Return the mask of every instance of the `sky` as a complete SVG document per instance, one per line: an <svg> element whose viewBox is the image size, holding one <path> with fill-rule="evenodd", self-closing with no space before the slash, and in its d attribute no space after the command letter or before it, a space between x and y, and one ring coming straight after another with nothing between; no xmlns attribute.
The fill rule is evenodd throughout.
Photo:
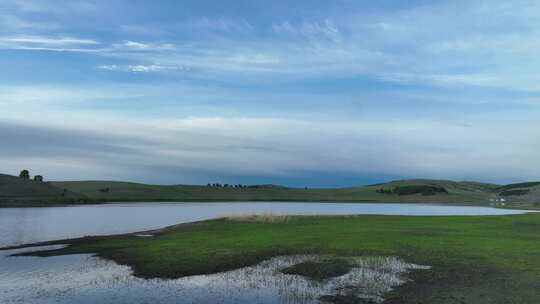
<svg viewBox="0 0 540 304"><path fill-rule="evenodd" d="M506 183L540 178L540 1L422 1L355 1L351 0L245 1L176 1L106 0L100 1L0 0L0 172L15 175L25 168L50 180L125 180L159 184L270 183L292 186L335 187L360 185L404 178L431 178Z"/></svg>

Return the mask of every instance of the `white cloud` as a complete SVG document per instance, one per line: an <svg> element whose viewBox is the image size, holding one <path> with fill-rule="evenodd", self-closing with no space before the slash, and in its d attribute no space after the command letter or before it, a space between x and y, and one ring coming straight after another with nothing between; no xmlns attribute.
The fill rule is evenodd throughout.
<svg viewBox="0 0 540 304"><path fill-rule="evenodd" d="M427 83L436 85L449 86L462 85L494 87L503 85L497 77L492 75L472 74L435 74L431 75L413 74L398 74L381 75L378 77L382 80L404 84L411 83Z"/></svg>
<svg viewBox="0 0 540 304"><path fill-rule="evenodd" d="M508 5L457 2L432 4L375 15L353 9L300 21L282 20L256 27L244 20L198 18L175 24L152 25L168 39L143 41L129 38L116 42L99 44L92 39L64 36L7 36L0 38L0 47L18 49L85 52L120 60L124 63L100 65L101 69L141 72L175 72L179 67L196 71L198 77L218 78L229 81L262 80L274 80L277 73L284 79L328 77L345 78L361 75L384 81L450 86L485 86L529 91L538 89L536 52L540 45L535 25L540 25L530 12L539 8L527 2L521 9L506 10ZM502 21L509 23L506 28L501 26Z"/></svg>
<svg viewBox="0 0 540 304"><path fill-rule="evenodd" d="M250 54L246 55L238 54L231 57L227 58L228 61L241 64L275 64L280 62L280 58L269 55L263 54Z"/></svg>
<svg viewBox="0 0 540 304"><path fill-rule="evenodd" d="M99 44L97 41L89 39L85 39L69 37L50 37L44 36L22 35L17 36L0 37L0 43L19 45L31 45L54 46L61 46L84 45L94 45Z"/></svg>
<svg viewBox="0 0 540 304"><path fill-rule="evenodd" d="M347 172L455 177L481 175L539 177L533 169L540 163L538 152L538 113L530 110L537 104L540 87L540 60L537 55L540 44L539 4L532 1L468 1L434 2L397 10L365 11L337 8L312 14L294 13L268 17L251 23L241 18L188 18L172 24L161 22L126 25L93 16L90 21L78 24L74 15L63 20L61 13L90 12L93 6L75 8L45 0L19 3L0 17L0 48L88 53L95 69L78 73L109 71L139 73L139 79L153 78L153 73L172 73L151 83L120 84L113 81L134 78L102 73L88 75L103 82L61 87L50 85L0 85L0 118L5 122L50 130L51 138L62 138L62 133L91 150L74 153L78 146L65 141L46 142L50 157L20 156L20 162L45 163L52 169L60 166L55 156L74 160L70 164L84 176L83 167L102 168L146 164L162 168L181 164L194 170L213 170L238 174L286 175L306 171ZM371 85L365 78L392 83L420 85L396 93L396 86ZM94 40L103 29L83 33L82 26L97 22L113 32ZM58 21L60 27L48 27L39 22L45 19ZM13 146L0 142L0 156ZM19 65L8 65L8 73ZM435 91L422 86L439 86ZM317 81L295 84L306 79ZM72 75L71 71L54 79ZM199 88L188 84L203 83ZM30 18L42 14L47 18ZM5 157L1 165L11 160ZM490 104L479 111L482 104Z"/></svg>
<svg viewBox="0 0 540 304"><path fill-rule="evenodd" d="M67 52L96 53L107 51L105 49L100 47L100 43L96 40L80 38L60 36L56 37L52 36L24 35L17 35L15 36L0 36L0 49L27 50L44 51Z"/></svg>
<svg viewBox="0 0 540 304"><path fill-rule="evenodd" d="M211 18L199 18L197 19L189 20L180 24L181 29L183 27L189 29L201 30L206 31L215 31L229 33L247 33L253 31L254 27L247 21L243 19L237 19Z"/></svg>
<svg viewBox="0 0 540 304"><path fill-rule="evenodd" d="M540 137L540 125L534 111L518 115L484 115L473 112L458 116L458 120L441 120L403 113L398 117L384 113L364 113L360 116L328 111L311 116L312 106L301 115L295 114L289 106L276 112L262 112L261 105L256 106L260 112L251 114L244 109L253 98L252 94L215 88L149 85L92 85L85 87L23 86L0 86L0 138L0 164L11 161L10 167L21 167L31 162L46 172L67 172L56 178L101 176L131 168L129 172L114 178L129 178L133 176L150 176L152 172L174 168L180 172L204 172L223 175L294 176L303 172L324 172L328 174L355 175L368 174L435 177L460 179L493 176L500 179L518 176L525 178L539 178L535 165L540 165L538 153L540 143L530 139ZM312 100L310 96L287 96L278 93L257 97L266 102L277 100ZM244 108L239 112L227 112L232 107L229 101L244 99ZM70 159L70 165L58 165L62 158ZM333 95L329 99L337 101L341 98ZM93 171L84 171L91 166Z"/></svg>
<svg viewBox="0 0 540 304"><path fill-rule="evenodd" d="M330 19L326 19L320 22L304 22L298 25L294 25L288 21L279 22L272 25L272 29L275 33L280 34L284 34L296 36L301 36L310 40L315 41L320 39L329 40L335 43L341 42L341 33L335 23Z"/></svg>
<svg viewBox="0 0 540 304"><path fill-rule="evenodd" d="M92 1L80 0L64 1L60 2L52 0L3 0L0 6L17 12L28 13L51 13L58 14L78 12L85 12L94 11L97 9L97 5Z"/></svg>
<svg viewBox="0 0 540 304"><path fill-rule="evenodd" d="M533 130L540 130L538 123L530 120L511 120L500 126L492 125L493 120L476 119L472 126L418 119L386 121L369 120L363 121L337 121L300 120L266 117L224 117L150 118L118 116L98 116L68 117L53 129L41 120L25 126L20 124L9 128L9 123L2 128L3 144L9 145L13 135L20 142L33 142L34 147L37 139L30 138L33 128L39 128L44 141L37 146L44 163L48 163L46 156L50 154L53 160L48 169L53 172L55 158L65 156L84 167L92 165L118 171L124 166L138 167L141 163L150 168L178 168L203 172L209 169L219 174L240 175L293 176L301 172L330 172L334 174L354 174L359 175L375 172L379 174L457 178L465 178L473 176L488 176L495 173L500 177L521 176L525 178L540 178L534 167L540 160L536 153L539 144L530 141L532 124L537 126ZM0 160L7 157L22 166L26 157L39 154L30 147L22 149L18 147L18 157L11 155L14 151L6 146L0 150Z"/></svg>
<svg viewBox="0 0 540 304"><path fill-rule="evenodd" d="M188 67L192 70L197 70L198 76L243 82L247 79L272 81L277 74L288 79L327 77L344 78L363 76L381 80L421 83L429 85L490 86L516 90L537 90L539 63L536 54L540 46L537 14L540 10L540 5L533 1L504 2L500 1L453 1L414 6L406 9L372 12L359 10L351 6L314 15L255 23L239 18L222 18L194 17L171 24L136 24L119 26L127 38L118 41L100 44L92 39L66 36L45 35L7 36L0 38L0 48L82 52L121 60L123 64L104 64L102 69L163 72L175 71L172 67ZM17 7L22 11L45 11L53 2L12 2L8 7ZM20 19L20 27L34 27L33 20ZM143 41L128 35L145 35L149 40ZM85 11L84 7L67 9L64 4L62 10ZM10 16L22 17L11 12Z"/></svg>
<svg viewBox="0 0 540 304"><path fill-rule="evenodd" d="M113 44L113 48L117 49L118 50L124 50L129 51L127 50L140 51L155 51L174 50L176 45L168 43L163 44L145 43L133 41L127 41L122 42L124 43L117 44Z"/></svg>
<svg viewBox="0 0 540 304"><path fill-rule="evenodd" d="M97 67L99 69L111 71L137 72L152 72L173 71L186 71L190 69L180 66L168 66L156 64L151 64L149 65L101 65Z"/></svg>

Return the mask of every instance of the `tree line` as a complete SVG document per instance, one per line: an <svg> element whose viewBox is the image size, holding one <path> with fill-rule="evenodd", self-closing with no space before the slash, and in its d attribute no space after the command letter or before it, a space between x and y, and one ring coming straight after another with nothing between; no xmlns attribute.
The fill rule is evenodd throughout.
<svg viewBox="0 0 540 304"><path fill-rule="evenodd" d="M30 180L31 178L29 170L25 169L24 169L20 172L19 176L20 178ZM33 180L39 182L43 182L44 180L42 175L35 175L33 178Z"/></svg>
<svg viewBox="0 0 540 304"><path fill-rule="evenodd" d="M406 185L402 186L397 186L392 189L388 189L382 188L376 190L377 193L384 194L410 195L417 194L421 194L426 196L440 194L448 194L448 192L445 188L440 186L426 185Z"/></svg>
<svg viewBox="0 0 540 304"><path fill-rule="evenodd" d="M222 188L248 188L251 186L248 186L240 184L230 184L212 183L214 184L209 183L208 182L207 187Z"/></svg>

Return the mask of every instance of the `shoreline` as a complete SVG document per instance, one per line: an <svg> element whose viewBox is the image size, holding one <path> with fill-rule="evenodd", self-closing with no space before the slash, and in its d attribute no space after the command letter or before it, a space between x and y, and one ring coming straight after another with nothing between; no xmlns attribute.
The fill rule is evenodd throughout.
<svg viewBox="0 0 540 304"><path fill-rule="evenodd" d="M60 249L40 251L23 252L14 256L51 256L75 254L90 254L131 267L134 276L147 279L153 278L172 279L186 276L217 273L252 265L279 255L303 254L327 254L337 256L396 256L410 263L432 266L432 270L411 273L413 280L390 293L386 303L416 303L421 300L428 303L452 303L457 298L468 299L467 290L471 288L500 295L503 300L513 293L527 295L531 285L536 287L539 281L530 279L540 275L540 238L537 234L537 229L540 225L540 214L527 213L516 215L481 216L438 216L434 217L366 215L352 216L293 216L284 221L277 219L269 220L262 217L238 219L224 218L172 225L166 227L121 234L77 238L5 247L0 250L7 250L56 245L68 245ZM539 298L531 298L531 302L523 301L518 303L536 303ZM447 295L447 300L440 300L440 294ZM473 303L500 303L496 302L484 302L480 299ZM497 247L499 251L493 252L492 247Z"/></svg>
<svg viewBox="0 0 540 304"><path fill-rule="evenodd" d="M512 204L502 205L492 205L491 203L475 202L426 201L407 200L401 201L375 200L368 199L364 200L316 200L294 199L279 200L259 199L239 200L220 199L210 200L206 199L182 200L166 199L146 200L121 200L97 201L70 203L56 202L33 202L29 203L25 202L7 203L0 201L0 209L5 208L36 208L59 207L70 207L100 205L108 205L128 203L136 204L141 203L157 204L162 203L178 204L189 203L247 203L251 202L256 203L311 203L340 203L361 204L365 203L390 204L404 204L429 205L475 207L481 207L499 209L533 211L540 211L540 206L520 203L517 205Z"/></svg>

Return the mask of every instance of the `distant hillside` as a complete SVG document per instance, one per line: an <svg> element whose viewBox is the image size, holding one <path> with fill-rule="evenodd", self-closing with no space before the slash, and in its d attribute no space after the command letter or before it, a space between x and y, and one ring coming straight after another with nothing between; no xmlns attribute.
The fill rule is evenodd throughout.
<svg viewBox="0 0 540 304"><path fill-rule="evenodd" d="M270 185L247 186L240 188L178 185L174 186L153 185L123 182L105 181L53 182L55 186L79 193L92 199L110 201L218 201L222 200L239 201L373 201L396 202L423 202L446 203L487 203L489 199L496 196L492 191L499 186L472 182L460 182L429 180L405 180L370 186L330 189L318 189L288 188L280 186ZM422 193L402 193L412 190L406 187L419 187L417 186L440 189L429 195ZM398 192L380 193L380 189L393 190L398 188Z"/></svg>
<svg viewBox="0 0 540 304"><path fill-rule="evenodd" d="M402 180L368 186L330 189L302 188L290 188L274 185L227 186L155 185L114 181L70 181L41 183L6 175L0 175L0 205L38 203L42 204L61 203L144 201L260 201L295 201L394 202L493 205L511 207L540 207L540 183L526 183L506 185L500 185L472 182L459 182L444 180L432 180L424 179Z"/></svg>
<svg viewBox="0 0 540 304"><path fill-rule="evenodd" d="M516 189L531 188L538 186L540 186L540 182L524 182L522 183L517 183L505 185L505 186L498 187L494 190L500 191L504 191Z"/></svg>
<svg viewBox="0 0 540 304"><path fill-rule="evenodd" d="M501 198L518 206L522 205L535 207L540 208L540 182L524 182L522 183L517 183L505 185L494 189L494 193L496 193L499 198Z"/></svg>
<svg viewBox="0 0 540 304"><path fill-rule="evenodd" d="M50 183L44 182L39 182L27 179L23 179L15 176L0 174L0 205L15 205L33 203L40 203L59 202L59 203L84 201L86 199L81 195L66 189L56 187Z"/></svg>

